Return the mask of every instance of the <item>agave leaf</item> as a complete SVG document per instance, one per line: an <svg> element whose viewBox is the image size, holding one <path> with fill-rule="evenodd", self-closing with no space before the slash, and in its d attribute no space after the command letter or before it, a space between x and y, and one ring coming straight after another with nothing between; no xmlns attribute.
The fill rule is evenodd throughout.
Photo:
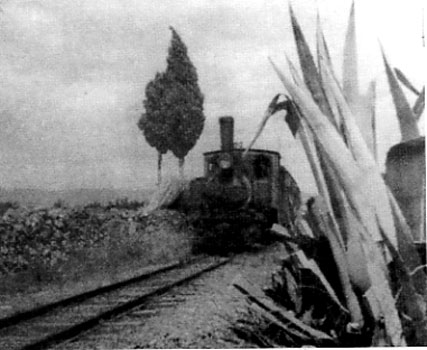
<svg viewBox="0 0 427 350"><path fill-rule="evenodd" d="M316 33L317 38L318 60L319 74L321 74L320 69L320 63L319 61L320 57L323 57L327 63L330 70L338 86L341 86L334 69L330 55L327 43L321 25L320 19L318 19L317 24L317 35Z"/></svg>
<svg viewBox="0 0 427 350"><path fill-rule="evenodd" d="M317 14L316 24L317 26L316 30L317 50L318 54L321 52L323 56L327 59L327 62L331 69L333 69L333 67L328 47L323 31L319 14ZM319 66L319 62L317 62L318 64L318 68Z"/></svg>
<svg viewBox="0 0 427 350"><path fill-rule="evenodd" d="M327 207L329 212L333 213L333 207L327 183L325 178L324 169L322 169L321 160L319 147L316 146L316 142L313 137L307 125L306 125L301 117L298 107L297 107L293 101L290 109L297 115L300 126L298 136L302 144L309 162L316 184L319 193L326 202ZM344 247L344 243L342 239L342 235L338 234L337 236L341 247ZM334 219L334 228L335 232L339 232L338 225Z"/></svg>
<svg viewBox="0 0 427 350"><path fill-rule="evenodd" d="M343 239L337 222L334 216L330 216L329 219L320 219L326 227L325 233L330 243L333 255L338 267L340 280L346 299L346 303L350 311L353 323L363 323L363 318L359 304L350 283L347 261L345 256ZM302 143L309 161L317 186L319 192L325 203L329 213L333 213L333 209L327 185L320 164L318 151L315 146L313 137L305 122L301 120L301 125L298 134Z"/></svg>
<svg viewBox="0 0 427 350"><path fill-rule="evenodd" d="M409 270L405 264L402 257L399 253L392 245L384 234L384 240L389 248L392 254L394 260L395 266L396 275L399 281L398 285L402 288L402 292L400 295L401 298L405 299L404 302L407 306L405 311L409 317L417 323L418 323L427 317L426 312L426 301L424 300L427 295L425 288L420 295L414 287L413 278ZM417 298L417 294L421 297L422 298Z"/></svg>
<svg viewBox="0 0 427 350"><path fill-rule="evenodd" d="M329 121L320 110L318 106L314 102L305 92L286 78L273 61L270 60L271 64L286 88L302 112L302 115L311 129L316 131L315 134L316 138L321 140L323 148L327 149L330 156L334 158L336 164L342 164L342 176L346 183L356 185L359 181L358 176L362 175L352 156L340 137Z"/></svg>
<svg viewBox="0 0 427 350"><path fill-rule="evenodd" d="M378 147L377 142L376 121L376 82L372 81L369 88L368 92L369 100L371 115L372 140L372 151L375 161L378 161Z"/></svg>
<svg viewBox="0 0 427 350"><path fill-rule="evenodd" d="M352 321L359 324L363 323L363 318L359 304L353 290L350 282L347 263L344 250L344 245L339 228L334 216L327 218L322 217L318 212L319 217L316 219L324 224L326 228L324 232L330 243L331 249L338 269L340 281L346 298L346 303L351 315ZM314 175L318 188L320 194L326 204L327 210L330 213L334 212L332 206L325 179L320 166L318 155L314 142L313 137L302 119L299 134Z"/></svg>
<svg viewBox="0 0 427 350"><path fill-rule="evenodd" d="M391 340L391 345L400 346L405 345L402 335L403 331L395 304L391 289L388 283L387 274L387 267L382 255L380 248L372 241L363 224L356 218L344 195L343 197L344 217L344 221L349 231L349 240L347 248L347 256L349 267L349 271L352 282L359 286L361 290L372 296L367 300L375 318L378 320L383 317L385 321L385 327L388 335Z"/></svg>
<svg viewBox="0 0 427 350"><path fill-rule="evenodd" d="M245 150L242 157L245 158L247 155L249 151L253 146L261 134L265 127L268 120L271 116L272 114L268 112L268 109L264 114L264 115L261 121L253 138Z"/></svg>
<svg viewBox="0 0 427 350"><path fill-rule="evenodd" d="M365 174L366 188L371 189L367 193L370 202L373 206L381 227L387 234L394 245L397 246L396 230L393 221L393 216L389 201L387 194L387 188L376 163L364 140L353 116L339 88L335 83L327 66L321 61L322 68L324 72L325 83L330 86L339 105L339 108L343 115L343 121L345 125L352 151L356 160ZM380 237L377 236L378 240L381 241Z"/></svg>
<svg viewBox="0 0 427 350"><path fill-rule="evenodd" d="M355 6L353 1L351 8L346 35L344 49L343 72L343 88L344 94L348 102L353 107L357 102L359 96L358 79L357 51L356 42L355 14Z"/></svg>
<svg viewBox="0 0 427 350"><path fill-rule="evenodd" d="M392 69L391 69L386 57L383 49L381 47L385 67L389 83L390 89L392 95L400 126L402 137L402 141L407 141L419 137L420 134L416 123L416 119L404 94Z"/></svg>
<svg viewBox="0 0 427 350"><path fill-rule="evenodd" d="M341 138L325 116L321 112L318 107L306 93L287 79L271 60L273 67L286 88L301 110L301 114L320 142L322 148L331 160L333 165L339 167L337 171L340 175L340 180L348 191L353 190L354 194L354 198L364 202L363 190L360 187L363 183L365 175L359 168L352 155ZM370 205L366 203L367 209Z"/></svg>
<svg viewBox="0 0 427 350"><path fill-rule="evenodd" d="M327 66L331 76L334 80L336 87L337 85L341 91L340 85L336 76L329 56L327 47L326 42L324 38L323 32L319 19L317 25L317 42L318 54L317 58L318 60L319 72L321 80L322 87L329 105L333 114L333 116L337 126L337 130L338 130L347 146L351 149L351 145L347 141L348 138L346 134L345 125L343 122L343 116L335 97L332 89L330 84L325 81L326 77L325 66Z"/></svg>
<svg viewBox="0 0 427 350"><path fill-rule="evenodd" d="M354 149L354 157L362 166L367 167L375 166L375 162L365 142L349 106L346 101L343 92L337 84L324 60L320 56L320 61L324 84L329 86L331 90L331 96L334 98L343 117L343 121L346 125L346 129L349 131L350 142L352 146L356 146Z"/></svg>
<svg viewBox="0 0 427 350"><path fill-rule="evenodd" d="M377 299L381 309L385 322L387 332L391 340L391 344L397 346L405 345L402 335L401 324L387 280L387 271L382 252L376 242L382 240L377 224L376 218L370 203L365 196L367 191L365 186L364 175L357 165L344 143L327 119L312 100L300 89L284 76L271 60L272 65L285 87L302 111L301 115L313 131L334 170L348 200L350 205L355 212L355 216L363 228L361 240L363 251L367 262L368 272L371 279L373 292Z"/></svg>
<svg viewBox="0 0 427 350"><path fill-rule="evenodd" d="M377 224L377 220L379 221L383 230L389 234L391 241L396 245L395 229L392 220L390 222L390 207L382 180L378 180L379 172L373 160L372 161L373 165L364 166L362 170L356 162L341 138L318 108L311 98L300 89L289 81L272 62L274 68L287 89L298 104L302 112L302 116L307 122L314 133L318 142L326 157L330 160L339 181L352 207L354 208L358 218L363 222L369 234L375 242L383 242ZM366 162L373 157L361 147L358 147L359 154L367 156ZM365 160L361 159L362 165Z"/></svg>
<svg viewBox="0 0 427 350"><path fill-rule="evenodd" d="M385 323L385 328L392 344L389 345L398 346L405 346L406 344L403 334L402 326L392 293L386 275L384 271L386 268L385 262L380 259L381 255L377 246L373 244L370 244L363 239L361 239L362 246L365 252L365 256L367 260L367 267L372 284L370 289L375 296L380 307L380 311Z"/></svg>
<svg viewBox="0 0 427 350"><path fill-rule="evenodd" d="M324 74L320 60L324 59L330 70L332 73L333 68L328 49L324 36L319 17L317 19L317 55L319 71L320 81L327 101L330 107L331 112L337 128L339 131L342 123L342 118L339 109L329 85L324 83L323 75ZM335 78L335 74L333 72L334 78Z"/></svg>
<svg viewBox="0 0 427 350"><path fill-rule="evenodd" d="M332 207L327 189L326 183L322 172L320 166L318 156L316 149L314 145L314 141L309 135L309 131L304 121L301 121L302 125L300 128L298 135L300 139L304 149L310 165L319 193L326 202L329 211Z"/></svg>
<svg viewBox="0 0 427 350"><path fill-rule="evenodd" d="M286 54L287 65L288 64L291 75L295 84L302 89L307 89L307 87L304 83L304 82L297 69L293 63Z"/></svg>
<svg viewBox="0 0 427 350"><path fill-rule="evenodd" d="M420 93L409 80L404 74L401 70L395 67L394 70L396 76L403 85L415 94L418 95L420 95Z"/></svg>
<svg viewBox="0 0 427 350"><path fill-rule="evenodd" d="M367 265L371 271L371 275L374 276L379 283L374 283L366 294L367 298L371 310L377 310L372 314L376 320L384 320L386 333L386 339L389 339L386 346L395 346L402 347L406 346L406 342L403 336L402 326L395 303L385 279L379 277L382 273L376 274L377 268L371 262Z"/></svg>
<svg viewBox="0 0 427 350"><path fill-rule="evenodd" d="M361 95L359 91L358 76L358 70L356 36L355 13L355 5L353 0L349 17L345 43L344 49L343 72L343 93L348 104L356 119L356 121L371 152L374 152L372 129L372 117L371 113L372 109L370 105L370 97Z"/></svg>
<svg viewBox="0 0 427 350"><path fill-rule="evenodd" d="M343 97L344 96L338 80L335 73L329 57L328 56L327 47L324 38L323 32L319 20L318 22L317 34L318 50L318 65L323 89L336 121L338 125L338 130L342 135L343 139L349 148L352 149L352 145L348 141L348 131L343 120L343 113L335 96L335 93L328 79L333 79L334 85ZM357 111L361 110L365 111L367 107L360 104L365 101L359 96L357 103L354 107ZM366 118L360 118L359 124L363 124L362 120ZM327 67L328 72L325 71L325 67ZM344 97L343 98L344 102L347 104ZM370 132L365 135L373 134Z"/></svg>
<svg viewBox="0 0 427 350"><path fill-rule="evenodd" d="M348 235L346 255L348 263L348 270L351 281L355 285L363 292L367 292L371 293L371 298L368 298L368 303L374 314L377 320L385 316L386 322L386 330L392 342L388 345L405 345L402 336L402 329L395 304L391 289L388 283L388 270L380 246L376 245L367 231L365 225L357 218L347 200L345 194L341 191L338 204L341 210L343 225ZM387 237L387 247L395 249ZM383 240L386 236L380 231L383 236ZM377 313L373 312L376 310L380 311Z"/></svg>
<svg viewBox="0 0 427 350"><path fill-rule="evenodd" d="M279 321L282 326L282 323L285 331L290 332L288 331L296 332L301 335L307 337L307 335L313 339L326 340L333 340L329 335L321 331L315 329L307 325L297 318L290 312L276 305L268 299L263 297L264 295L263 291L258 288L254 285L249 284L248 282L239 276L232 283L233 286L247 297L251 303L255 304L270 315L274 324Z"/></svg>
<svg viewBox="0 0 427 350"><path fill-rule="evenodd" d="M244 152L242 157L245 158L247 155L249 151L253 146L261 134L265 127L269 118L277 111L278 100L281 94L277 94L272 100L269 105L265 112L263 117L258 127L254 137L251 141L248 146Z"/></svg>
<svg viewBox="0 0 427 350"><path fill-rule="evenodd" d="M295 66L289 58L290 57L286 56L287 61L291 75L295 84L300 88L304 90L307 94L310 94L299 73ZM296 105L292 102L289 109L287 117L293 117L289 119L295 119L300 120L298 109ZM289 126L291 127L291 126L287 119L286 121L287 121ZM293 129L291 128L292 133Z"/></svg>
<svg viewBox="0 0 427 350"><path fill-rule="evenodd" d="M374 117L375 119L375 92L375 83L376 82L372 81L369 86L366 94L362 95L359 95L359 100L354 109L350 108L364 140L370 152L373 156L374 160L376 160L376 149L375 132L376 127Z"/></svg>
<svg viewBox="0 0 427 350"><path fill-rule="evenodd" d="M290 110L294 114L299 121L300 126L298 131L298 136L303 147L311 168L316 184L319 194L323 197L327 204L328 210L332 211L332 206L326 184L319 161L319 156L316 147L315 147L313 138L310 134L310 132L306 124L305 127L302 119L301 121L300 113L296 105L292 101ZM344 246L342 241L340 244Z"/></svg>
<svg viewBox="0 0 427 350"><path fill-rule="evenodd" d="M300 118L296 107L293 102L289 100L289 103L285 120L288 125L289 129L290 129L293 136L295 137L299 129L300 125Z"/></svg>
<svg viewBox="0 0 427 350"><path fill-rule="evenodd" d="M306 86L311 93L315 102L317 103L323 113L330 118L332 118L332 114L328 105L322 89L317 69L312 55L301 28L298 23L291 6L289 6L293 30L298 53L300 62L300 64Z"/></svg>
<svg viewBox="0 0 427 350"><path fill-rule="evenodd" d="M424 111L425 105L425 88L424 86L414 105L413 109L412 109L417 121L419 120L421 116Z"/></svg>
<svg viewBox="0 0 427 350"><path fill-rule="evenodd" d="M401 210L390 189L388 190L388 194L393 211L394 221L397 231L398 244L399 248L398 250L405 264L410 271L413 271L422 264L415 247L413 238L411 231ZM427 283L427 275L420 269L413 280L418 293L423 294L427 297L427 291L426 287Z"/></svg>
<svg viewBox="0 0 427 350"><path fill-rule="evenodd" d="M350 278L353 284L357 286L360 291L365 291L369 289L371 285L371 281L369 275L366 264L367 264L366 258L364 255L361 240L361 236L359 230L362 229L360 223L351 211L343 193L341 193L340 199L340 206L342 209L342 214L343 218L342 222L348 236L348 240L346 252L346 255L348 262Z"/></svg>
<svg viewBox="0 0 427 350"><path fill-rule="evenodd" d="M344 312L348 313L348 311L341 303L332 287L320 269L316 262L312 259L308 259L304 252L300 250L296 252L296 254L302 266L312 271L319 279L325 289L329 294L331 298Z"/></svg>
<svg viewBox="0 0 427 350"><path fill-rule="evenodd" d="M340 222L342 227L341 232L346 233L347 239L345 257L347 261L347 268L349 277L353 285L357 286L359 291L367 291L371 286L372 277L368 270L367 263L369 261L383 267L383 274L386 274L385 264L382 258L382 254L377 248L370 248L370 252L374 249L377 256L373 262L372 257L365 256L365 250L362 241L367 242L368 246L376 246L371 237L366 233L366 229L355 215L342 190L332 166L327 158L323 168L328 180L328 186L335 194L335 198L334 209L338 210L341 218ZM371 308L376 306L371 304Z"/></svg>

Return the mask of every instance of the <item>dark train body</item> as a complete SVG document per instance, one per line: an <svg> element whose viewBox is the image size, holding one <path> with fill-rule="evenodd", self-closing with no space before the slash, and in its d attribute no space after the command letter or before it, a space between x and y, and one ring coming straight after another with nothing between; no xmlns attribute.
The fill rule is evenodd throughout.
<svg viewBox="0 0 427 350"><path fill-rule="evenodd" d="M221 117L220 122L221 149L204 153L204 176L193 180L186 191L181 196L177 205L186 211L195 227L204 235L211 236L212 240L207 240L208 244L215 246L224 246L224 241L229 244L230 249L247 245L259 240L266 233L273 223L280 223L287 227L294 221L300 202L300 195L298 187L290 174L280 164L280 156L278 152L268 150L252 149L245 154L245 150L234 145L234 122L232 117Z"/></svg>

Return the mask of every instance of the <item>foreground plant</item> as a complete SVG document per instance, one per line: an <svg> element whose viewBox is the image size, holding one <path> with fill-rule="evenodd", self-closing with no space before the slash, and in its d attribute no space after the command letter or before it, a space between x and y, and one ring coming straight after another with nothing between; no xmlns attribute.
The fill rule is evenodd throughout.
<svg viewBox="0 0 427 350"><path fill-rule="evenodd" d="M302 77L289 60L290 78L271 60L272 66L286 89L286 104L281 105L286 112L289 126L301 140L315 178L320 197L308 203L307 215L299 220L294 230L288 231L278 225L273 229L286 245L287 253L280 268L274 275L269 294L281 307L275 306L274 310L261 307L267 313L281 316L282 328L296 329L301 321L311 330L321 331L337 344L351 346L381 345L386 346L427 345L427 327L426 308L427 294L425 268L421 266L409 228L376 163L375 141L372 148L372 136L362 134L354 111L363 101L358 92L354 12L354 5L351 12L345 48L343 89L335 75L321 27L318 22L317 45L317 67L292 8L290 12L302 73ZM414 138L419 135L413 110L422 111L422 103L418 101L412 110L407 103L396 77L383 56L404 140ZM362 120L367 120L370 126L375 126L373 117L374 89L372 83L368 94L370 107L362 110L369 114ZM247 296L251 305L260 304L259 298L238 282L237 287ZM322 335L311 332L309 338L303 341L307 345L321 345ZM281 108L272 109L270 105L257 133L258 137L272 112ZM294 319L283 322L291 310ZM281 106L276 97L273 104ZM310 288L316 289L317 294L310 292ZM301 339L308 335L301 331Z"/></svg>

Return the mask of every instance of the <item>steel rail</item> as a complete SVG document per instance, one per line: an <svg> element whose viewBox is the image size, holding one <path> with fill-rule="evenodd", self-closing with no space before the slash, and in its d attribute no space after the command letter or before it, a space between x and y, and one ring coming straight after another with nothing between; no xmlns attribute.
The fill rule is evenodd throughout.
<svg viewBox="0 0 427 350"><path fill-rule="evenodd" d="M9 344L11 349L34 350L44 349L49 346L69 339L95 326L102 320L109 319L132 309L145 303L148 299L165 293L174 287L184 284L200 276L229 262L229 258L222 258L214 260L211 258L194 259L187 263L177 263L168 265L156 270L107 286L106 286L59 301L18 314L2 320L12 320L9 324L2 323L2 329L0 329L0 345L7 346L1 339L2 333L6 332L15 327L20 327L22 323L29 322L35 322L40 318L47 316L51 313L57 313L62 308L73 307L90 300L99 297L103 297L110 292L115 292L126 291L126 287L132 287L145 281L154 280L164 274L173 273L174 270L184 272L184 277L180 277L159 285L149 286L154 289L145 292L141 290L141 294L123 302L119 302L112 307L98 313L94 315L90 315L82 321L68 324L61 329L48 332L48 334L42 334L36 339L30 340L21 346L16 344ZM55 323L51 323L53 328ZM68 311L65 308L64 313Z"/></svg>

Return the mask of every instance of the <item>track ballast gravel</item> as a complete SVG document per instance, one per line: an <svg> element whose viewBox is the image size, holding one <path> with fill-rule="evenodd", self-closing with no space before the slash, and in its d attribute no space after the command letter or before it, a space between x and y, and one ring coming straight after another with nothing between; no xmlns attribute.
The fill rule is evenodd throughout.
<svg viewBox="0 0 427 350"><path fill-rule="evenodd" d="M113 349L146 348L232 348L249 346L235 337L229 329L232 322L241 316L240 312L246 308L246 303L244 299L232 286L233 281L238 275L252 283L263 286L269 283L272 271L277 268L279 260L283 252L280 245L275 245L257 253L248 253L235 257L232 262L186 285L175 288L161 297L157 297L143 306L123 316L106 322L78 337L65 343L58 345L55 349L67 350L74 349Z"/></svg>

